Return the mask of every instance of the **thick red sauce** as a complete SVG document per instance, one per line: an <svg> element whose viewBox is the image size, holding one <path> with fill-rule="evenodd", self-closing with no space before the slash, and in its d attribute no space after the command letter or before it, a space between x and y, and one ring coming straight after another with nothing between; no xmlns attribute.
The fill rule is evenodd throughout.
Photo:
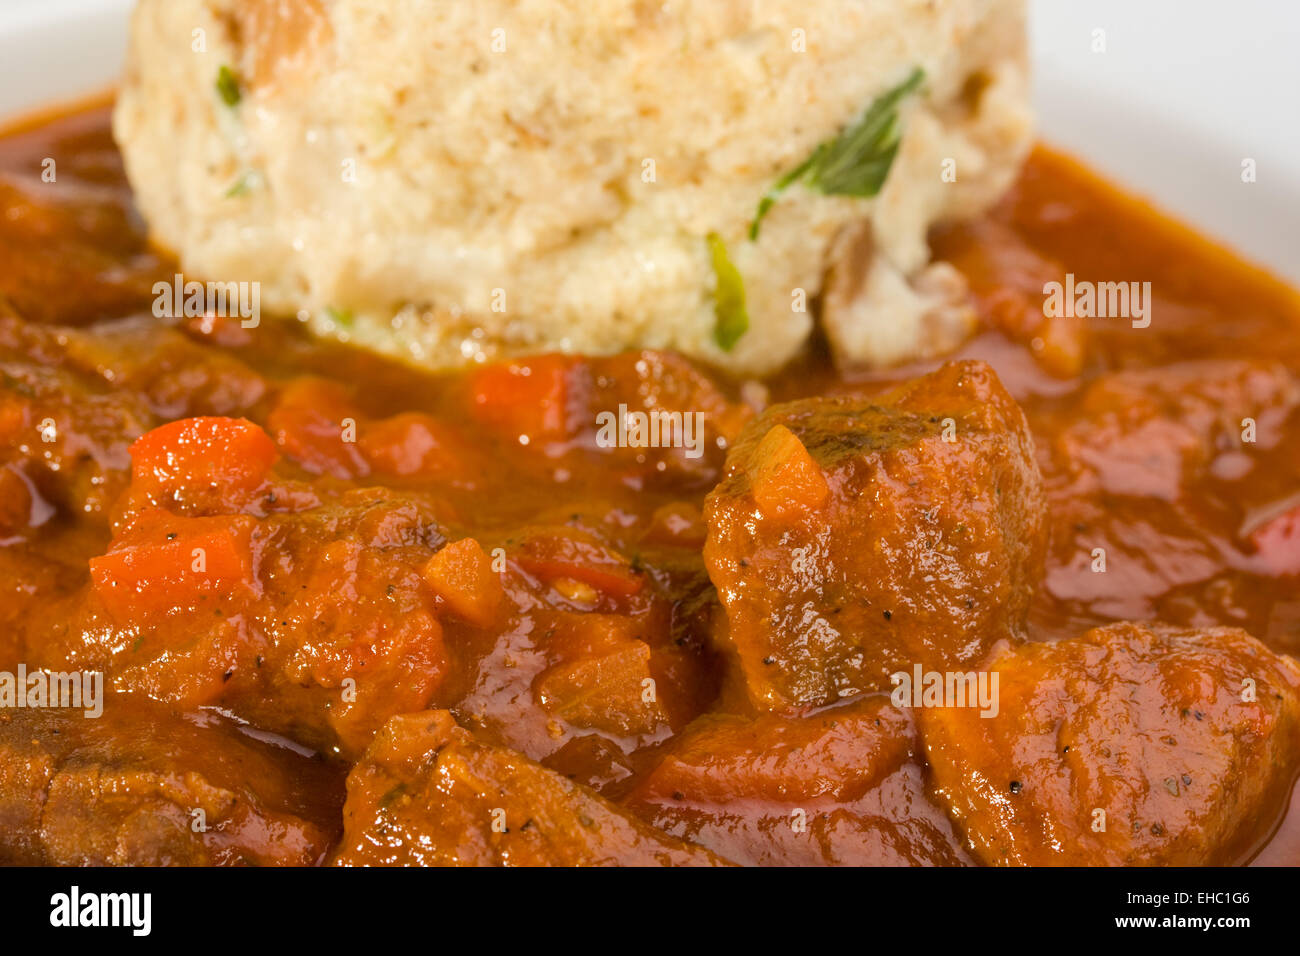
<svg viewBox="0 0 1300 956"><path fill-rule="evenodd" d="M257 825L226 823L223 839L255 848L265 862L307 862L327 855L341 827L342 778L387 717L426 707L445 707L484 744L520 753L616 802L634 798L658 756L700 714L747 711L710 639L721 613L702 564L704 498L721 477L725 451L761 390L675 358L647 354L604 359L545 357L518 366L433 376L302 335L295 324L184 321L163 329L150 314L153 283L177 270L146 245L101 106L9 132L0 149L0 529L0 665L104 667L117 691L158 712L98 730L94 746L150 766L172 767L130 728L187 713L184 735L208 732L258 749L244 767L250 789L277 795ZM1119 620L1241 627L1279 653L1300 654L1300 402L1300 296L1047 149L1037 148L1006 200L981 220L936 231L933 248L968 277L983 328L956 357L988 361L1029 419L1049 505L1046 571L1029 608L1029 639L1052 642ZM214 466L224 509L253 515L202 530L218 551L233 541L231 580L240 580L240 534L266 535L259 593L187 592L184 581L117 602L98 575L137 573L112 556L151 535L178 534L152 508L171 488L132 479L130 442L168 421L201 416L251 420L275 442L232 436L231 462ZM636 401L708 411L711 443L702 458L594 446L593 411ZM912 758L854 807L882 818L912 800L920 828L889 824L920 860L970 862L937 810L923 808L924 763ZM1127 319L1044 319L1043 286L1069 273L1079 282L1150 281L1150 327L1135 329ZM468 538L511 555L504 596L519 613L497 619L493 584L465 585L475 599L461 607L426 592L439 573L472 580L477 556L440 572L419 570L444 543ZM870 394L932 370L938 362L879 375L842 374L816 353L762 385L769 402L826 394ZM724 857L754 852L766 862L898 862L868 835L858 844L829 836L819 852L777 843L758 854L744 825L687 832ZM1240 859L1300 863L1300 810L1283 826L1262 824ZM654 677L662 696L652 718L629 716L617 668ZM59 852L8 847L0 857L28 862L102 859L72 843ZM33 414L55 418L58 441L40 445L25 431ZM359 705L334 707L340 681L361 673ZM358 445L341 447L332 431L343 418L359 423ZM287 814L301 853L285 855L276 813ZM263 453L278 460L272 479L240 469ZM247 479L260 498L235 501L231 490ZM208 775L234 786L230 760ZM41 181L44 159L56 160L57 181ZM103 809L105 828L121 828L119 811ZM191 859L178 851L124 861ZM209 841L204 860L232 861ZM1257 440L1242 441L1244 419L1253 419ZM1107 572L1093 570L1097 548L1106 551ZM434 634L442 657L425 660Z"/></svg>

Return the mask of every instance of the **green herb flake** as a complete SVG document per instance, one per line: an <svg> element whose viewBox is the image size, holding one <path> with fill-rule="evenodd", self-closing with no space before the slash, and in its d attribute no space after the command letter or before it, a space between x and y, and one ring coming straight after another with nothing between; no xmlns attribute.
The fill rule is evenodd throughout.
<svg viewBox="0 0 1300 956"><path fill-rule="evenodd" d="M883 186L900 145L901 133L898 108L901 101L920 86L924 79L924 71L917 67L902 83L878 97L857 123L844 129L834 139L821 143L806 160L778 180L760 200L749 231L751 241L758 238L762 220L784 191L797 182L802 182L805 187L825 195L840 195L864 198L874 197Z"/></svg>
<svg viewBox="0 0 1300 956"><path fill-rule="evenodd" d="M348 328L352 327L355 320L355 316L351 309L339 309L331 307L326 307L324 311L326 317L335 324Z"/></svg>
<svg viewBox="0 0 1300 956"><path fill-rule="evenodd" d="M223 65L219 68L215 85L218 93L225 105L233 108L240 103L242 96L238 79L232 70L227 65Z"/></svg>
<svg viewBox="0 0 1300 956"><path fill-rule="evenodd" d="M743 278L729 257L725 244L717 233L709 232L707 238L716 284L714 295L715 339L720 348L729 352L749 328L749 318L746 307Z"/></svg>
<svg viewBox="0 0 1300 956"><path fill-rule="evenodd" d="M252 175L250 172L246 172L237 179L224 193L224 198L237 198L245 195L250 191Z"/></svg>

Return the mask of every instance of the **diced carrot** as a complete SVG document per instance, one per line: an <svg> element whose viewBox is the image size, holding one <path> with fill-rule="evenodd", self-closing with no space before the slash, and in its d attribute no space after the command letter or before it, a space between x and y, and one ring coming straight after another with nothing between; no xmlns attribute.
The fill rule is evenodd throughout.
<svg viewBox="0 0 1300 956"><path fill-rule="evenodd" d="M573 361L561 355L543 355L526 360L494 364L477 371L470 380L470 398L475 417L484 424L502 432L512 441L524 435L530 440L542 440L562 437L566 430L566 405L568 393L568 375Z"/></svg>
<svg viewBox="0 0 1300 956"><path fill-rule="evenodd" d="M268 426L277 443L289 457L309 471L318 474L328 474L341 479L364 477L370 470L358 446L357 436L362 417L341 385L321 379L304 378L296 380L283 389L277 404L268 417Z"/></svg>
<svg viewBox="0 0 1300 956"><path fill-rule="evenodd" d="M643 580L625 558L597 543L568 535L556 534L535 536L525 540L520 551L513 556L517 564L526 571L550 584L566 579L573 579L587 584L604 594L616 597L624 597L636 594L643 588Z"/></svg>
<svg viewBox="0 0 1300 956"><path fill-rule="evenodd" d="M426 582L442 600L453 615L475 627L486 628L496 623L500 618L505 599L505 594L499 575L493 571L491 561L478 542L470 537L449 544L430 558L422 572Z"/></svg>
<svg viewBox="0 0 1300 956"><path fill-rule="evenodd" d="M1030 339L1033 356L1049 373L1059 378L1069 378L1079 375L1082 370L1087 352L1087 321L1081 317L1060 315L1044 318L1037 334Z"/></svg>
<svg viewBox="0 0 1300 956"><path fill-rule="evenodd" d="M445 424L424 413L408 412L367 424L363 429L360 440L361 451L373 469L380 474L396 477L415 477L448 481L465 481L471 479L475 470L473 462L469 460L472 453L466 443Z"/></svg>
<svg viewBox="0 0 1300 956"><path fill-rule="evenodd" d="M1273 575L1300 575L1300 505L1296 505L1256 527L1248 536L1256 551L1258 560L1264 572Z"/></svg>
<svg viewBox="0 0 1300 956"><path fill-rule="evenodd" d="M561 614L544 642L548 657L557 661L570 661L607 654L630 642L640 642L644 623L624 614L614 614L584 612Z"/></svg>
<svg viewBox="0 0 1300 956"><path fill-rule="evenodd" d="M181 518L159 510L145 513L125 536L114 543L107 554L90 559L90 572L96 593L114 618L123 624L150 623L174 609L192 609L202 602L252 597L261 592L254 571L250 540L256 520L245 515Z"/></svg>
<svg viewBox="0 0 1300 956"><path fill-rule="evenodd" d="M177 502L210 511L233 510L243 505L265 481L278 456L274 444L261 428L247 420L218 417L200 417L176 421L151 430L136 440L129 449L133 464L133 484Z"/></svg>
<svg viewBox="0 0 1300 956"><path fill-rule="evenodd" d="M557 665L540 676L535 689L539 702L548 712L577 726L627 736L650 734L668 718L657 691L648 697L651 650L644 642L632 640L623 642L610 652Z"/></svg>
<svg viewBox="0 0 1300 956"><path fill-rule="evenodd" d="M28 409L25 403L17 399L0 395L0 448L13 446L20 444L22 438L28 427Z"/></svg>
<svg viewBox="0 0 1300 956"><path fill-rule="evenodd" d="M749 470L751 490L757 505L765 515L777 517L810 512L821 506L829 494L829 487L821 470L797 436L786 427L778 424L772 427L759 443Z"/></svg>

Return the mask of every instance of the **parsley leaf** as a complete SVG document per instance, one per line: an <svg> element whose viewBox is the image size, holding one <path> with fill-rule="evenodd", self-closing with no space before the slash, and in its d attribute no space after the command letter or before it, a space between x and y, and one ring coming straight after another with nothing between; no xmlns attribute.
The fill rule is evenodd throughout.
<svg viewBox="0 0 1300 956"><path fill-rule="evenodd" d="M333 324L347 328L351 328L355 320L355 316L351 309L342 308L326 307L324 311L326 318Z"/></svg>
<svg viewBox="0 0 1300 956"><path fill-rule="evenodd" d="M902 139L897 107L903 98L917 89L924 79L924 71L917 67L902 83L878 97L857 123L844 129L834 138L820 144L806 160L778 180L761 199L749 231L750 240L758 239L761 221L787 188L800 180L808 188L826 195L842 195L864 198L875 196L882 188Z"/></svg>
<svg viewBox="0 0 1300 956"><path fill-rule="evenodd" d="M730 259L724 242L716 232L709 232L707 239L712 265L716 280L714 310L715 320L714 339L724 351L730 351L749 327L749 318L746 307L743 278Z"/></svg>
<svg viewBox="0 0 1300 956"><path fill-rule="evenodd" d="M218 93L225 105L232 108L238 105L242 97L240 86L237 77L228 66L224 64L219 68L215 85Z"/></svg>
<svg viewBox="0 0 1300 956"><path fill-rule="evenodd" d="M252 175L251 172L245 172L225 191L224 198L234 198L244 196L250 191Z"/></svg>

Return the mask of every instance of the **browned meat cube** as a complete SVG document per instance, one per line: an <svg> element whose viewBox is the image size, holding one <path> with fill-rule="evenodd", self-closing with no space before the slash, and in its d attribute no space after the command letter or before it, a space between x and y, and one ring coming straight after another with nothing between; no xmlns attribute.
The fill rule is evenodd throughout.
<svg viewBox="0 0 1300 956"><path fill-rule="evenodd" d="M6 710L0 717L0 863L27 865L313 865L322 859L337 834L337 815L342 795L342 773L330 765L248 737L215 715L174 716L163 708L125 697L109 696L98 719L76 711L45 709Z"/></svg>
<svg viewBox="0 0 1300 956"><path fill-rule="evenodd" d="M70 618L29 616L23 634L29 664L45 668L102 670L113 690L162 700L182 710L218 705L259 727L355 760L388 717L428 706L450 668L441 625L432 612L421 568L444 541L426 495L374 488L353 489L302 512L185 518L154 510L121 542L130 546L93 559L91 582L61 605ZM213 590L187 589L189 556L193 543L205 548L211 570L226 569ZM173 538L181 545L180 577L163 577ZM115 589L119 579L135 585Z"/></svg>
<svg viewBox="0 0 1300 956"><path fill-rule="evenodd" d="M1275 494L1285 508L1300 476L1294 451L1285 440L1288 419L1300 405L1300 381L1281 363L1235 360L1200 360L1150 368L1125 369L1098 377L1080 394L1052 443L1053 468L1046 483L1052 531L1043 588L1090 619L1170 619L1162 600L1174 589L1200 587L1236 566L1268 574L1278 570L1276 552L1248 555L1260 545L1257 537L1241 542L1247 554L1238 553L1222 528L1271 511ZM1220 621L1265 632L1267 616L1245 619L1235 614L1220 616Z"/></svg>
<svg viewBox="0 0 1300 956"><path fill-rule="evenodd" d="M1000 710L994 718L966 708L922 709L920 722L936 789L982 862L997 865L1222 865L1240 861L1272 828L1286 801L1300 737L1296 716L1300 699L1300 667L1237 629L1190 630L1124 622L1093 630L1076 639L1001 649L986 666L1000 674Z"/></svg>
<svg viewBox="0 0 1300 956"><path fill-rule="evenodd" d="M344 835L335 865L484 865L517 866L584 865L716 865L725 862L706 850L681 842L637 820L604 799L512 751L479 742L445 711L431 711L391 718L348 778L348 798L344 810Z"/></svg>
<svg viewBox="0 0 1300 956"><path fill-rule="evenodd" d="M1214 469L1215 459L1271 448L1281 440L1287 418L1300 403L1300 384L1283 365L1268 362L1206 360L1178 363L1155 369L1124 370L1099 377L1083 392L1078 418L1062 431L1054 446L1062 472L1072 477L1074 493L1100 491L1110 495L1139 496L1174 501L1184 493L1186 481ZM1255 420L1253 441L1242 442L1243 419ZM1233 463L1225 462L1218 467L1226 472ZM1250 467L1249 459L1237 467Z"/></svg>
<svg viewBox="0 0 1300 956"><path fill-rule="evenodd" d="M590 449L593 441L612 472L622 475L624 481L654 489L673 482L677 488L696 486L703 491L717 481L725 462L725 448L752 414L751 408L728 400L716 383L681 355L669 352L642 350L586 360L574 367L574 393L583 401L579 442ZM608 438L622 439L611 447ZM645 443L656 434L657 442Z"/></svg>
<svg viewBox="0 0 1300 956"><path fill-rule="evenodd" d="M946 815L925 793L918 743L911 720L882 696L871 696L800 717L765 714L754 719L730 715L703 716L670 745L660 761L639 781L624 802L628 807L663 830L713 849L735 862L753 865L954 865L969 861Z"/></svg>
<svg viewBox="0 0 1300 956"><path fill-rule="evenodd" d="M35 497L36 512L52 509L107 526L108 511L130 478L129 444L163 418L197 414L240 414L254 406L265 392L265 384L257 374L231 356L205 350L175 330L162 328L153 320L123 322L93 334L64 327L43 327L6 315L0 300L0 360L5 364L0 379L0 462L23 475Z"/></svg>
<svg viewBox="0 0 1300 956"><path fill-rule="evenodd" d="M979 362L952 363L879 399L840 397L810 399L772 407L747 427L728 457L727 476L708 498L706 560L729 620L724 642L734 652L749 699L760 710L824 704L858 693L889 688L890 674L918 663L938 671L977 660L1001 637L1020 637L1044 547L1044 502L1033 446L1023 414L987 365Z"/></svg>

